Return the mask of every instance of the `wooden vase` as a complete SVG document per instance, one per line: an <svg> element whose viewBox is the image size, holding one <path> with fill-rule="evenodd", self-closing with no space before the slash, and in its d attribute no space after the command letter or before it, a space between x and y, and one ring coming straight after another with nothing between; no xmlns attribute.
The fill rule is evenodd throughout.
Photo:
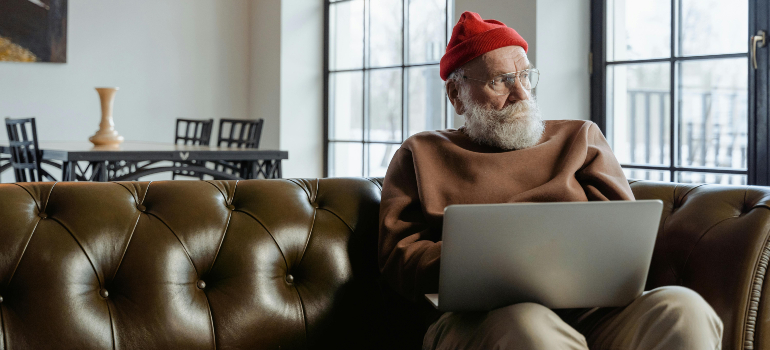
<svg viewBox="0 0 770 350"><path fill-rule="evenodd" d="M97 146L102 146L117 145L123 142L124 138L114 129L113 114L113 106L115 94L119 88L116 87L112 88L96 88L100 98L101 104L102 115L101 117L100 128L94 135L89 138L90 142Z"/></svg>

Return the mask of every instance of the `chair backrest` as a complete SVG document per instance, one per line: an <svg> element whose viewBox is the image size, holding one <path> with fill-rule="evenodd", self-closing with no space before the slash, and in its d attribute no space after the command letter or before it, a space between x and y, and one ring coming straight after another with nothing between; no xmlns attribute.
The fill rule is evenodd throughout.
<svg viewBox="0 0 770 350"><path fill-rule="evenodd" d="M258 148L264 119L259 119L255 120L237 119L220 119L219 132L217 144L218 147Z"/></svg>
<svg viewBox="0 0 770 350"><path fill-rule="evenodd" d="M6 118L5 121L11 153L10 162L13 168L16 182L28 182L43 181L43 177L40 165L41 156L38 145L35 118L17 119Z"/></svg>
<svg viewBox="0 0 770 350"><path fill-rule="evenodd" d="M186 119L176 119L175 140L175 144L194 145L203 145L208 146L210 143L210 138L213 126L213 119L204 120Z"/></svg>

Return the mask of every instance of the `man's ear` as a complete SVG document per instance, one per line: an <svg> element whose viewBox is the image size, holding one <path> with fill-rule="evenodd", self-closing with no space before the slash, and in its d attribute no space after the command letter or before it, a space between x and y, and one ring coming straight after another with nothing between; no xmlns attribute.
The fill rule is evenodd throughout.
<svg viewBox="0 0 770 350"><path fill-rule="evenodd" d="M459 97L459 92L460 94L459 87L454 80L449 80L446 84L446 91L447 95L455 110L456 114L460 115L464 115L464 110L465 108Z"/></svg>

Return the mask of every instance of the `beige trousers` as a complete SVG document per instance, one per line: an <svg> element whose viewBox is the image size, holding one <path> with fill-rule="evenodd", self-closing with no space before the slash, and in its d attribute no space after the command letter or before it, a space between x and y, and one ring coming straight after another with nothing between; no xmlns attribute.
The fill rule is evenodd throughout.
<svg viewBox="0 0 770 350"><path fill-rule="evenodd" d="M516 304L487 312L446 313L430 327L424 338L423 350L477 349L490 350L517 349L525 350L546 349L637 350L670 349L687 350L721 349L723 324L709 304L697 293L684 287L666 286L645 293L626 307L608 308L551 310L539 304L529 303Z"/></svg>

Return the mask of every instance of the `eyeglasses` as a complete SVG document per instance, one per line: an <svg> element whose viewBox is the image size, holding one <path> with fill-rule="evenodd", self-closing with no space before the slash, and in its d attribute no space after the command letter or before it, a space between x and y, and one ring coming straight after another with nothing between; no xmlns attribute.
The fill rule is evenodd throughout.
<svg viewBox="0 0 770 350"><path fill-rule="evenodd" d="M515 88L516 83L518 80L523 88L530 91L537 86L539 79L539 70L532 68L516 72L506 73L497 76L491 80L483 80L462 76L466 79L482 82L486 84L498 95L509 95Z"/></svg>

